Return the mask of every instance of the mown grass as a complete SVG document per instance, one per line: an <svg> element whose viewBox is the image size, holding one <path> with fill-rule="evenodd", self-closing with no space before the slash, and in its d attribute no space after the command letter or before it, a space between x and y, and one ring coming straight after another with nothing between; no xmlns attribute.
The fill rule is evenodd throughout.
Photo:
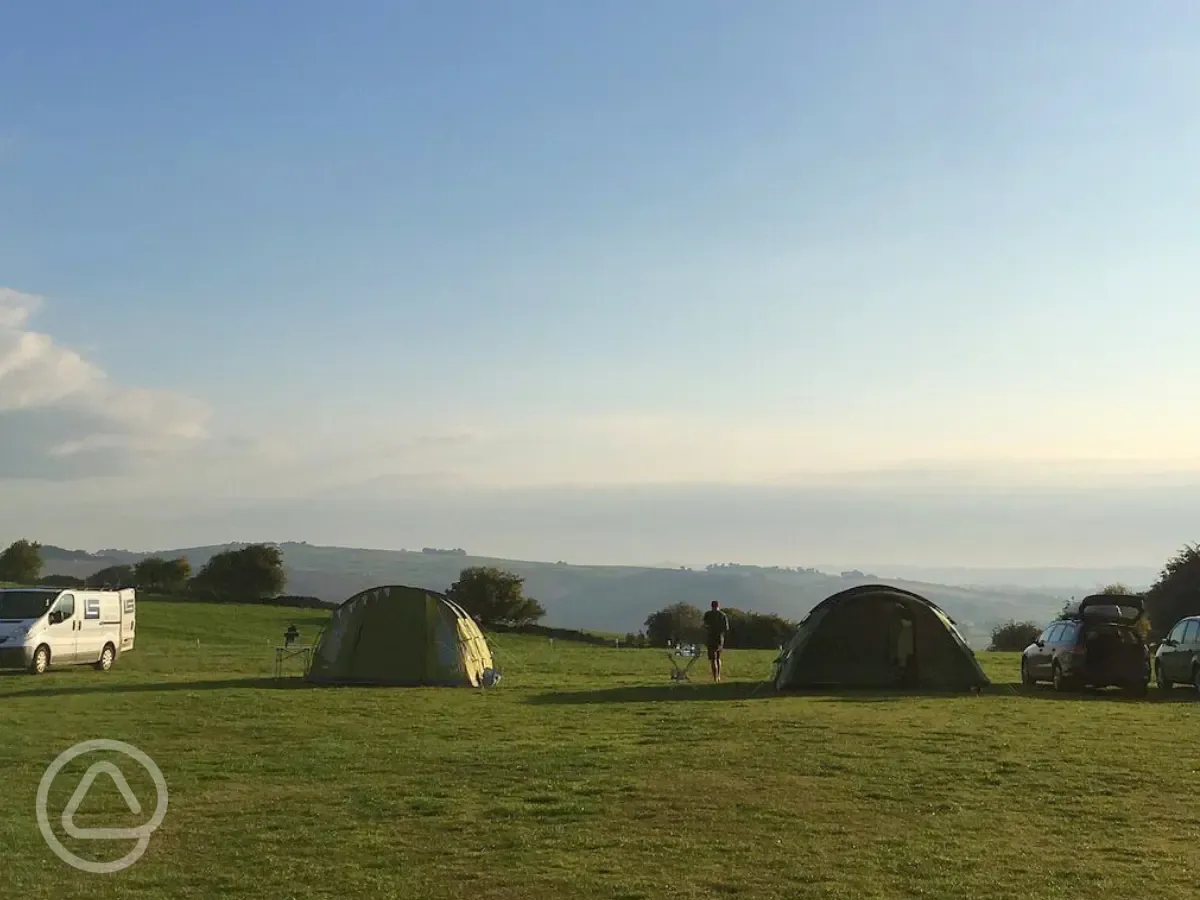
<svg viewBox="0 0 1200 900"><path fill-rule="evenodd" d="M1197 709L1186 689L1168 702L1107 696L1063 699L1045 691L998 690L980 695L932 697L874 694L775 696L757 682L768 673L772 653L729 652L727 684L709 686L700 660L694 685L671 685L662 651L615 649L509 636L495 640L506 679L490 692L456 689L313 688L271 681L272 649L290 620L312 637L326 616L320 612L142 602L137 649L107 674L84 669L0 678L1 846L5 847L4 896L28 898L266 898L285 897L504 898L897 897L1076 898L1090 894L1195 898L1200 813L1189 800L1198 764ZM170 786L170 808L144 859L115 876L81 874L54 858L38 832L33 809L40 776L59 751L88 738L114 738L138 745L159 763ZM109 781L99 780L77 821L83 826L135 826L147 818L155 793L145 773L117 757L147 811L131 816ZM69 765L50 795L53 822L87 766L92 756ZM997 683L1016 681L1015 655L982 654L984 665ZM133 843L100 846L66 840L86 858L115 859Z"/></svg>

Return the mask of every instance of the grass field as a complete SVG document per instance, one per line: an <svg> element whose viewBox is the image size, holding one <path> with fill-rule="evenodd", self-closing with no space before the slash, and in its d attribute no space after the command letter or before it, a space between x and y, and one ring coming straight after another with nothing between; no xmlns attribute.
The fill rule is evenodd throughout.
<svg viewBox="0 0 1200 900"><path fill-rule="evenodd" d="M1046 691L1001 690L977 696L773 696L755 683L768 672L772 653L729 652L727 684L670 686L662 651L610 649L504 635L496 643L506 679L488 693L462 689L315 688L271 681L272 649L290 620L311 638L326 613L142 602L137 649L106 674L84 669L0 677L0 846L4 846L3 897L38 898L487 898L964 898L1195 897L1200 860L1200 810L1190 799L1200 761L1200 712L1186 689L1169 699L1061 698ZM35 797L44 769L62 750L91 737L125 740L148 752L163 770L171 792L167 816L140 862L115 875L92 875L70 869L49 851L35 823ZM110 780L99 779L76 820L83 827L134 827L148 819L154 786L135 765L115 757L147 810L132 816ZM84 772L95 756L69 764L50 791L53 823ZM97 843L65 840L80 856L113 860L134 842ZM995 682L1015 681L1015 655L981 655Z"/></svg>

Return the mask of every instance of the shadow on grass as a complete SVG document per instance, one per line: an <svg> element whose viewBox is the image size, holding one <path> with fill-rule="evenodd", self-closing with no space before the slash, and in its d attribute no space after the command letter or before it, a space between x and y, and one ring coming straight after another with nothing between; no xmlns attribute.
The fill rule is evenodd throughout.
<svg viewBox="0 0 1200 900"><path fill-rule="evenodd" d="M26 697L43 697L81 695L101 695L246 689L269 690L291 690L316 688L321 686L297 677L286 677L278 679L270 677L246 677L214 680L145 682L106 684L53 684L0 694L0 702Z"/></svg>
<svg viewBox="0 0 1200 900"><path fill-rule="evenodd" d="M832 703L879 703L923 699L944 699L968 697L1017 697L1030 700L1075 701L1081 700L1150 703L1177 702L1197 702L1196 693L1189 689L1179 689L1166 693L1152 689L1145 696L1138 696L1116 689L1057 692L1048 686L1028 686L1018 683L995 683L978 691L884 690L865 688L816 688L775 691L769 682L735 682L719 684L643 685L587 691L550 692L531 697L527 702L539 705L571 705L701 701L717 702L724 701L777 699L787 697L804 697Z"/></svg>
<svg viewBox="0 0 1200 900"><path fill-rule="evenodd" d="M824 702L891 702L914 698L943 698L956 696L1001 697L1017 697L1025 700L1122 702L1139 703L1196 703L1196 693L1188 689L1177 689L1167 693L1152 688L1141 696L1116 688L1094 689L1081 689L1059 692L1047 685L1025 685L1021 683L994 683L975 692L963 692L848 690L835 692L813 690L788 692L793 695L815 697Z"/></svg>
<svg viewBox="0 0 1200 900"><path fill-rule="evenodd" d="M574 705L600 703L645 703L665 701L708 701L712 702L757 699L784 696L774 692L769 682L727 682L718 684L699 684L691 683L656 685L639 685L587 691L550 692L533 696L526 701L538 705Z"/></svg>

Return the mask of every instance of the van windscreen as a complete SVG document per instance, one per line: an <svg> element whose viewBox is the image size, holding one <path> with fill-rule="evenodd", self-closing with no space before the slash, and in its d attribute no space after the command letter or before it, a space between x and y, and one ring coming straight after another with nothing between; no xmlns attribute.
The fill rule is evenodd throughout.
<svg viewBox="0 0 1200 900"><path fill-rule="evenodd" d="M45 613L56 596L55 592L19 590L0 590L0 620L14 620L35 619L41 617Z"/></svg>

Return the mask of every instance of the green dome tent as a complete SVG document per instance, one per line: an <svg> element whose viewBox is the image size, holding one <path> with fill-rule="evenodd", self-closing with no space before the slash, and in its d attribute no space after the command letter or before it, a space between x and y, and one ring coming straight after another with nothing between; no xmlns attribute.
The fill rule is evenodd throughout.
<svg viewBox="0 0 1200 900"><path fill-rule="evenodd" d="M340 605L317 640L307 676L310 681L321 683L462 686L488 686L496 680L491 652L479 627L462 608L437 592L406 586L381 586L358 593Z"/></svg>
<svg viewBox="0 0 1200 900"><path fill-rule="evenodd" d="M774 683L776 690L817 687L870 688L909 688L951 690L970 690L991 684L950 618L931 601L912 592L888 585L866 584L832 595L811 610L777 659Z"/></svg>

